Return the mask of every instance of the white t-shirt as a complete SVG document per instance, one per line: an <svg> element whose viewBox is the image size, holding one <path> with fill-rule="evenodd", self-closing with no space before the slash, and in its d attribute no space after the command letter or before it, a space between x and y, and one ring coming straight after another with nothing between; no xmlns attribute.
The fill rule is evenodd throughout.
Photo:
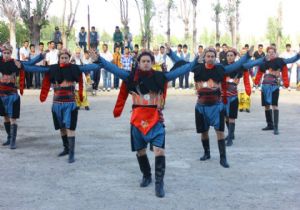
<svg viewBox="0 0 300 210"><path fill-rule="evenodd" d="M29 59L27 58L28 59L24 59L23 60L22 55L26 57L29 57L30 52L29 48L22 47L22 49L21 47L19 52L20 56L20 60L22 61L26 61Z"/></svg>
<svg viewBox="0 0 300 210"><path fill-rule="evenodd" d="M295 56L295 52L291 51L289 52L286 51L282 53L281 57L285 59L290 58L294 56ZM293 64L291 63L286 65L288 66L286 67L291 68Z"/></svg>
<svg viewBox="0 0 300 210"><path fill-rule="evenodd" d="M100 56L104 58L106 61L111 62L113 60L113 56L108 50L106 53L102 52L100 52Z"/></svg>
<svg viewBox="0 0 300 210"><path fill-rule="evenodd" d="M58 64L58 55L59 51L56 49L52 49L54 50L50 50L46 55L46 60L48 64L49 65Z"/></svg>

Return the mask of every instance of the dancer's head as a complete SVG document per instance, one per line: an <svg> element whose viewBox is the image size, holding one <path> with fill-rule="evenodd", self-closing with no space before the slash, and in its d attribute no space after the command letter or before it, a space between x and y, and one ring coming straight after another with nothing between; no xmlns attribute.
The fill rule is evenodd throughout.
<svg viewBox="0 0 300 210"><path fill-rule="evenodd" d="M58 57L59 55L59 63L62 64L66 64L70 62L70 58L71 56L70 52L66 49L64 49L60 51Z"/></svg>
<svg viewBox="0 0 300 210"><path fill-rule="evenodd" d="M148 71L152 69L152 65L153 65L155 60L153 55L152 53L148 51L145 51L143 52L138 56L137 60L139 65L139 69L143 71Z"/></svg>
<svg viewBox="0 0 300 210"><path fill-rule="evenodd" d="M2 55L4 60L8 60L11 59L12 53L13 48L12 47L9 42L7 42L3 44L1 49L2 51Z"/></svg>
<svg viewBox="0 0 300 210"><path fill-rule="evenodd" d="M210 64L214 64L216 59L216 51L213 47L209 47L204 50L204 55L205 63Z"/></svg>
<svg viewBox="0 0 300 210"><path fill-rule="evenodd" d="M269 46L267 49L267 55L269 59L273 59L277 57L277 54L276 47L273 46Z"/></svg>
<svg viewBox="0 0 300 210"><path fill-rule="evenodd" d="M232 48L230 48L226 53L226 59L229 64L234 63L237 55L238 54L236 49Z"/></svg>

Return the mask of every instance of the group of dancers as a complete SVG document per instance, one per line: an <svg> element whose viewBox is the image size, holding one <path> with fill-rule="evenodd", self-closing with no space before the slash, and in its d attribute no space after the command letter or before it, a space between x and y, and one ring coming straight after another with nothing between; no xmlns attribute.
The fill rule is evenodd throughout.
<svg viewBox="0 0 300 210"><path fill-rule="evenodd" d="M209 128L214 126L217 136L220 159L220 165L225 168L230 168L226 156L226 146L233 145L234 134L238 108L237 88L240 78L244 78L246 92L250 95L249 69L255 66L260 67L255 82L259 83L263 75L262 88L262 104L265 108L267 127L262 130L274 130L274 134L279 134L278 124L279 120L278 100L279 96L279 77L283 78L285 87L289 87L286 64L296 62L300 57L300 53L289 59L284 59L277 57L276 48L268 47L266 56L257 60L252 61L253 47L236 61L237 52L234 48L226 51L227 65L216 63L217 51L210 47L205 49L202 58L197 57L191 62L182 61L171 49L166 43L167 54L175 64L170 72L153 71L154 57L151 52L143 51L137 57L138 66L130 72L126 71L107 61L95 52L90 52L95 63L79 66L70 63L70 54L68 50L61 50L58 56L59 63L45 67L33 65L43 59L42 54L30 61L24 62L17 61L11 58L12 48L8 42L2 46L3 58L0 62L0 115L4 117L4 124L7 135L7 139L2 146L8 146L12 149L16 149L17 125L16 121L20 115L20 97L17 90L17 76L19 80L20 93L23 94L24 84L24 72L41 72L45 73L42 84L40 100L45 101L52 84L53 87L53 98L52 113L55 130L60 130L64 150L58 156L68 155L68 162L72 164L75 160L74 154L75 148L75 133L78 115L78 111L75 100L75 84L79 83L79 98L83 99L82 89L83 85L82 73L97 70L103 68L123 80L114 110L114 116L119 118L125 105L127 97L131 95L133 103L130 124L131 149L135 151L140 169L143 175L140 187L147 187L152 181L151 169L146 150L149 143L155 155L155 193L157 197L165 197L164 178L166 168L165 147L165 126L162 112L168 86L168 82L188 72L193 72L195 85L197 93L197 101L195 107L195 116L196 130L201 136L204 153L200 160L205 161L210 159ZM224 138L225 123L228 129L228 136Z"/></svg>

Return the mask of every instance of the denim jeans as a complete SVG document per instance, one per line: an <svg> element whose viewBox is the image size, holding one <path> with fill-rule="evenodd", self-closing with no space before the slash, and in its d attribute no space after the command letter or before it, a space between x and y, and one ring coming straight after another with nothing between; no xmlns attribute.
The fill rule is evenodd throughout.
<svg viewBox="0 0 300 210"><path fill-rule="evenodd" d="M111 73L107 71L104 69L102 70L103 84L103 88L108 89L106 88L111 88Z"/></svg>

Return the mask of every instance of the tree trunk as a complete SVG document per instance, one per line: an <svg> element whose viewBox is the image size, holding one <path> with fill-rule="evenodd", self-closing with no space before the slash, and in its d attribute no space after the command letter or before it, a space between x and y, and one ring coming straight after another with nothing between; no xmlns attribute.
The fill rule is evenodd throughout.
<svg viewBox="0 0 300 210"><path fill-rule="evenodd" d="M14 21L10 21L9 24L10 39L10 43L13 48L12 56L13 58L17 58L16 42L16 22Z"/></svg>
<svg viewBox="0 0 300 210"><path fill-rule="evenodd" d="M197 27L196 23L197 15L197 1L194 1L193 4L193 38L192 42L193 50L194 51L196 50L197 38Z"/></svg>
<svg viewBox="0 0 300 210"><path fill-rule="evenodd" d="M169 2L167 13L167 33L166 31L167 37L167 41L170 45L171 40L170 35L171 28L170 30L170 19L171 7Z"/></svg>
<svg viewBox="0 0 300 210"><path fill-rule="evenodd" d="M40 32L41 28L38 24L39 18L37 16L33 16L32 18L31 16L30 35L30 43L35 45L37 50L37 48L38 48L40 40Z"/></svg>
<svg viewBox="0 0 300 210"><path fill-rule="evenodd" d="M219 28L220 20L220 15L218 14L216 14L216 42L220 42L220 26Z"/></svg>
<svg viewBox="0 0 300 210"><path fill-rule="evenodd" d="M185 28L184 26L185 34L184 36L185 40L188 40L189 36L189 20L187 19L185 19L184 24Z"/></svg>

